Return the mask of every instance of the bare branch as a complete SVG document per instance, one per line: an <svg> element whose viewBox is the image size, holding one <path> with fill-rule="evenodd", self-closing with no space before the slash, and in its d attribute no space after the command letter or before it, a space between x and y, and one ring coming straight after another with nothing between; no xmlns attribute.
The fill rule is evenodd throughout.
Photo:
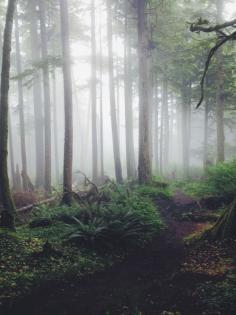
<svg viewBox="0 0 236 315"><path fill-rule="evenodd" d="M199 108L202 103L204 99L204 86L206 77L211 61L213 57L220 47L224 45L227 42L231 40L235 40L236 38L236 31L230 35L223 38L219 40L217 44L211 49L208 55L207 60L205 64L204 72L202 77L200 87L201 85L201 97L199 102L196 107L197 108Z"/></svg>
<svg viewBox="0 0 236 315"><path fill-rule="evenodd" d="M224 29L228 27L236 27L236 19L229 21L222 24L220 24L213 26L208 27L198 24L198 22L196 23L191 24L190 29L190 31L195 32L204 32L208 33L212 32L216 32L220 30Z"/></svg>

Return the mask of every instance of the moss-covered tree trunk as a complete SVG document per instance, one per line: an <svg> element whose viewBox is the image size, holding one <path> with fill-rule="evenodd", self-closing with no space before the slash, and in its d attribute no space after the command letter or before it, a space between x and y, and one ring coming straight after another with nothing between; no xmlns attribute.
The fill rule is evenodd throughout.
<svg viewBox="0 0 236 315"><path fill-rule="evenodd" d="M236 197L235 199L231 205L223 214L212 228L205 233L204 237L211 240L222 240L228 238L236 238Z"/></svg>
<svg viewBox="0 0 236 315"><path fill-rule="evenodd" d="M8 2L6 18L4 34L3 47L2 63L1 84L0 112L0 191L1 209L2 207L0 225L3 227L14 229L15 210L15 206L11 196L9 181L7 164L8 148L8 110L9 106L8 104L9 84L10 68L11 44L14 14L16 6L16 0L9 0Z"/></svg>

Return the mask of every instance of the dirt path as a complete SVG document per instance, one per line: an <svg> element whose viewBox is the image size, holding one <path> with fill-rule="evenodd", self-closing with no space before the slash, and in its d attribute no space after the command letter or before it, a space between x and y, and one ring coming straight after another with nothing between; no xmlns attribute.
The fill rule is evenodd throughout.
<svg viewBox="0 0 236 315"><path fill-rule="evenodd" d="M114 266L109 270L97 273L72 284L69 287L62 283L41 289L16 305L15 309L6 315L20 314L29 315L127 315L158 315L165 311L179 311L183 315L197 315L201 314L201 308L196 300L191 294L191 288L194 284L193 280L183 276L180 271L181 264L185 256L185 249L181 241L182 236L190 232L196 228L192 222L188 224L177 221L173 218L172 213L177 207L190 207L191 202L182 204L175 201L161 199L156 202L165 218L168 228L158 238L154 240L150 246L135 253L123 262Z"/></svg>

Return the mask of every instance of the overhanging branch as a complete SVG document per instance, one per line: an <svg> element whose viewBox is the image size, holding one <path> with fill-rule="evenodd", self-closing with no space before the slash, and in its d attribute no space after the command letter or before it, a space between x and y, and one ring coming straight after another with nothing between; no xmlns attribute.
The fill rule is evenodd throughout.
<svg viewBox="0 0 236 315"><path fill-rule="evenodd" d="M190 29L190 31L195 32L204 32L208 33L212 32L216 32L220 30L224 29L228 27L236 27L236 19L229 21L224 23L213 26L211 26L207 27L199 24L199 22L191 24Z"/></svg>

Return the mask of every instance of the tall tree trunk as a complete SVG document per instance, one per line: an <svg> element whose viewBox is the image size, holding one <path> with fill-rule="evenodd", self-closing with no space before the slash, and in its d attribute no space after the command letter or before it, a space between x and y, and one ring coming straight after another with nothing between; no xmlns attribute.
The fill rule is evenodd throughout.
<svg viewBox="0 0 236 315"><path fill-rule="evenodd" d="M139 184L148 184L151 180L151 166L150 157L149 122L149 114L150 108L149 93L148 83L149 85L148 64L148 59L149 55L148 50L148 37L147 30L146 11L145 13L146 5L146 0L140 0L138 3L138 48L139 70L139 165L138 169L139 177Z"/></svg>
<svg viewBox="0 0 236 315"><path fill-rule="evenodd" d="M126 153L127 175L128 179L134 179L136 175L135 172L135 156L134 147L133 124L132 91L132 81L131 66L132 62L131 57L131 52L130 37L128 23L128 2L126 2L125 28L125 32L124 55L124 78L125 100L125 114L126 146Z"/></svg>
<svg viewBox="0 0 236 315"><path fill-rule="evenodd" d="M44 131L42 127L44 126L43 111L42 91L42 87L39 73L33 73L33 93L34 113L35 135L35 147L36 169L36 174L35 187L44 187L44 173L45 175L44 169L45 165L44 148ZM36 11L36 0L30 0L29 3L30 32L31 56L32 62L38 62L40 59L40 48L38 32L38 21Z"/></svg>
<svg viewBox="0 0 236 315"><path fill-rule="evenodd" d="M182 123L181 121L182 127L182 156L183 172L185 177L189 177L189 140L190 142L189 135L189 130L188 125L189 113L190 101L189 103L190 98L189 94L190 90L188 87L187 81L186 83L184 79L181 92L182 100L182 106L181 117Z"/></svg>
<svg viewBox="0 0 236 315"><path fill-rule="evenodd" d="M168 169L169 157L169 117L168 98L168 84L167 79L165 76L163 83L163 92L162 96L163 98L162 102L163 110L162 108L163 120L163 169L164 173L166 173Z"/></svg>
<svg viewBox="0 0 236 315"><path fill-rule="evenodd" d="M99 68L100 74L100 158L101 168L101 172L100 177L101 175L101 181L103 181L104 177L104 137L103 132L104 134L103 119L103 60L102 41L102 26L100 21L100 70Z"/></svg>
<svg viewBox="0 0 236 315"><path fill-rule="evenodd" d="M9 86L11 58L11 45L13 24L14 14L16 6L16 0L9 0L8 2L5 25L3 45L2 67L1 80L1 85L0 108L0 199L2 211L1 212L1 218L0 225L7 228L14 229L15 227L15 206L11 195L9 182L8 171L8 163L7 159L8 155L8 114L9 106L8 102L9 94Z"/></svg>
<svg viewBox="0 0 236 315"><path fill-rule="evenodd" d="M108 44L108 48L109 70L109 81L110 99L111 125L112 129L113 147L114 159L116 179L118 183L122 183L123 180L122 175L122 171L120 155L120 149L118 133L117 121L116 108L115 95L114 72L113 50L112 27L112 19L111 4L111 0L106 0L107 6L107 28Z"/></svg>
<svg viewBox="0 0 236 315"><path fill-rule="evenodd" d="M10 161L11 169L12 185L14 191L16 187L15 165L14 151L13 144L12 127L11 120L11 116L9 111L8 120L9 138L9 145Z"/></svg>
<svg viewBox="0 0 236 315"><path fill-rule="evenodd" d="M57 107L57 83L56 79L55 70L53 72L53 127L54 143L54 147L55 165L55 176L56 184L59 184L60 179L59 162L58 142L58 126Z"/></svg>
<svg viewBox="0 0 236 315"><path fill-rule="evenodd" d="M60 0L61 29L62 52L63 60L63 68L64 90L64 96L65 118L65 132L64 155L64 166L63 189L63 198L62 202L70 206L72 202L72 174L73 152L73 112L72 89L71 64L70 44L69 37L70 39L69 28L69 21L68 4L67 0Z"/></svg>
<svg viewBox="0 0 236 315"><path fill-rule="evenodd" d="M19 114L20 136L21 149L22 169L22 177L23 189L24 191L28 191L29 187L28 188L28 183L27 160L26 151L25 130L25 122L24 109L24 105L23 84L22 79L20 76L22 72L21 52L20 47L20 39L19 30L18 15L17 10L16 8L15 21L15 29L16 51L16 60L17 74L19 75L18 84L18 104Z"/></svg>
<svg viewBox="0 0 236 315"><path fill-rule="evenodd" d="M160 128L160 162L159 160L160 168L160 175L163 176L164 164L164 115L163 108L164 110L163 103L163 90L162 88L161 95L162 102L161 107L161 111Z"/></svg>
<svg viewBox="0 0 236 315"><path fill-rule="evenodd" d="M154 170L157 174L159 170L159 111L158 92L158 86L157 81L154 88L155 95L154 93L154 141L153 139L154 145Z"/></svg>
<svg viewBox="0 0 236 315"><path fill-rule="evenodd" d="M224 84L224 76L223 69L222 52L218 51L216 55L217 61L217 66L216 83L217 87L216 96L216 117L217 139L217 162L223 162L225 159L225 153L224 144L225 140L224 131L224 98L223 94ZM221 23L222 21L223 5L223 0L217 0L216 4L217 8L217 23Z"/></svg>
<svg viewBox="0 0 236 315"><path fill-rule="evenodd" d="M94 182L96 183L98 179L98 154L97 133L97 85L96 68L97 64L96 55L96 38L95 29L96 25L95 12L95 1L91 0L91 102L92 108L91 112L92 116L92 177Z"/></svg>
<svg viewBox="0 0 236 315"><path fill-rule="evenodd" d="M45 5L44 1L38 1L39 10L40 28L41 39L42 53L42 57L44 62L43 69L43 76L44 98L44 109L45 131L45 176L45 181L44 185L46 193L51 194L51 111L50 88L49 72L48 61L48 43L46 25L46 14Z"/></svg>
<svg viewBox="0 0 236 315"><path fill-rule="evenodd" d="M209 99L210 98L206 97L205 107L204 116L204 136L203 153L203 162L204 170L206 171L208 164L208 143L209 123Z"/></svg>

